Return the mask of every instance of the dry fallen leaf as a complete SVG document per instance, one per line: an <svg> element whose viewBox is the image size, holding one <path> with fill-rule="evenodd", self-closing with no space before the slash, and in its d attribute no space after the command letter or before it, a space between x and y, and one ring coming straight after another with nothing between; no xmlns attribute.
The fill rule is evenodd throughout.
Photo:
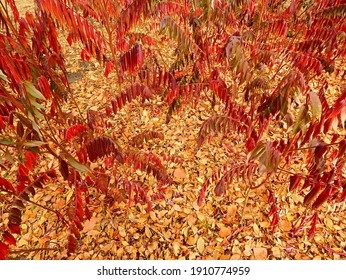
<svg viewBox="0 0 346 280"><path fill-rule="evenodd" d="M219 234L219 236L223 238L229 236L231 233L232 231L233 230L227 227L221 227L218 234Z"/></svg>
<svg viewBox="0 0 346 280"><path fill-rule="evenodd" d="M176 242L173 242L172 246L174 255L177 256L178 256L180 250L180 246L181 247L179 242L175 241Z"/></svg>
<svg viewBox="0 0 346 280"><path fill-rule="evenodd" d="M197 242L196 241L195 237L191 236L189 236L187 240L187 244L189 245L193 245Z"/></svg>
<svg viewBox="0 0 346 280"><path fill-rule="evenodd" d="M237 211L237 207L235 205L231 205L227 207L227 216L229 217L233 217L235 216Z"/></svg>
<svg viewBox="0 0 346 280"><path fill-rule="evenodd" d="M96 230L91 230L87 232L87 235L91 236L95 236L100 234L100 231Z"/></svg>
<svg viewBox="0 0 346 280"><path fill-rule="evenodd" d="M290 222L286 220L282 220L280 223L280 227L281 227L283 231L288 232L289 232L292 228L291 222Z"/></svg>
<svg viewBox="0 0 346 280"><path fill-rule="evenodd" d="M145 234L147 238L151 238L152 237L152 233L149 227L145 227Z"/></svg>
<svg viewBox="0 0 346 280"><path fill-rule="evenodd" d="M124 227L120 226L118 226L118 230L119 234L121 237L125 237L126 236L126 232Z"/></svg>
<svg viewBox="0 0 346 280"><path fill-rule="evenodd" d="M201 236L199 239L198 237L197 244L197 248L200 254L202 254L204 250L205 246L205 242L203 238Z"/></svg>
<svg viewBox="0 0 346 280"><path fill-rule="evenodd" d="M186 177L186 173L184 169L178 168L176 169L175 169L174 173L174 177L176 178L185 179Z"/></svg>
<svg viewBox="0 0 346 280"><path fill-rule="evenodd" d="M257 247L259 248L255 248L253 249L254 253L254 256L256 260L265 260L267 257L267 249L262 247Z"/></svg>
<svg viewBox="0 0 346 280"><path fill-rule="evenodd" d="M277 258L281 258L281 251L279 247L274 247L271 249L272 251L273 256Z"/></svg>
<svg viewBox="0 0 346 280"><path fill-rule="evenodd" d="M96 223L99 219L100 218L94 216L89 219L91 220L86 220L84 223L84 229L88 232L94 229L94 228L96 224Z"/></svg>

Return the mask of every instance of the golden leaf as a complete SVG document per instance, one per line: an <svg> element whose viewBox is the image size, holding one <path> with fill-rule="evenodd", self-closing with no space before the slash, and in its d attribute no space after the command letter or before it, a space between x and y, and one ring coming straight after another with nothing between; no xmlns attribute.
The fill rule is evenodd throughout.
<svg viewBox="0 0 346 280"><path fill-rule="evenodd" d="M190 245L194 245L196 242L195 238L193 236L189 236L187 240L187 244Z"/></svg>
<svg viewBox="0 0 346 280"><path fill-rule="evenodd" d="M173 249L173 252L175 256L178 256L180 249L180 243L176 241L175 242L174 241L172 245Z"/></svg>
<svg viewBox="0 0 346 280"><path fill-rule="evenodd" d="M197 244L197 248L200 254L202 254L205 248L205 242L203 238L201 236L199 239L198 237Z"/></svg>
<svg viewBox="0 0 346 280"><path fill-rule="evenodd" d="M271 249L272 251L273 256L277 258L281 258L281 252L279 247L274 247Z"/></svg>
<svg viewBox="0 0 346 280"><path fill-rule="evenodd" d="M174 210L179 212L182 211L181 207L179 205L175 204L174 206L173 204L173 208Z"/></svg>
<svg viewBox="0 0 346 280"><path fill-rule="evenodd" d="M152 233L149 227L145 227L145 234L148 238L152 237Z"/></svg>
<svg viewBox="0 0 346 280"><path fill-rule="evenodd" d="M119 234L121 237L125 237L127 235L124 227L120 226L118 226L118 230Z"/></svg>
<svg viewBox="0 0 346 280"><path fill-rule="evenodd" d="M101 234L100 233L100 231L96 230L92 230L88 231L87 235L94 236Z"/></svg>

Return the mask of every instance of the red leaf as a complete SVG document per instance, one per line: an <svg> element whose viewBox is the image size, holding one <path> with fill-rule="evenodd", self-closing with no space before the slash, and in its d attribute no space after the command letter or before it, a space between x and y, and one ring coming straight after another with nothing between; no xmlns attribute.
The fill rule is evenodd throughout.
<svg viewBox="0 0 346 280"><path fill-rule="evenodd" d="M308 205L317 194L319 192L321 187L319 183L315 183L317 184L312 185L310 191L304 198L303 204L306 205Z"/></svg>
<svg viewBox="0 0 346 280"><path fill-rule="evenodd" d="M95 125L98 125L96 124L100 123L101 119L101 114L100 116L99 112L89 109L87 112L87 118L88 126L92 129L94 129Z"/></svg>
<svg viewBox="0 0 346 280"><path fill-rule="evenodd" d="M28 176L29 171L27 167L26 167L21 163L19 163L17 172L16 176L17 174L17 179L19 183L30 182L30 180Z"/></svg>
<svg viewBox="0 0 346 280"><path fill-rule="evenodd" d="M313 237L316 230L317 213L318 212L315 212L311 219L311 226L308 232L308 239L311 239Z"/></svg>
<svg viewBox="0 0 346 280"><path fill-rule="evenodd" d="M279 216L276 212L273 216L270 224L273 228L273 231L274 233L279 222L280 221Z"/></svg>
<svg viewBox="0 0 346 280"><path fill-rule="evenodd" d="M201 206L206 193L206 191L210 183L210 180L208 179L207 178L203 185L198 198L198 203L197 201L198 206Z"/></svg>
<svg viewBox="0 0 346 280"><path fill-rule="evenodd" d="M10 232L6 231L3 233L3 237L6 242L11 245L15 245L14 246L16 245L16 240Z"/></svg>
<svg viewBox="0 0 346 280"><path fill-rule="evenodd" d="M313 209L317 208L323 204L329 197L332 192L333 188L331 185L327 185L327 186L319 195L315 201L312 206Z"/></svg>
<svg viewBox="0 0 346 280"><path fill-rule="evenodd" d="M224 194L226 192L224 180L221 179L216 185L214 191L214 192L216 196L220 196Z"/></svg>
<svg viewBox="0 0 346 280"><path fill-rule="evenodd" d="M320 144L315 148L314 155L317 162L318 162L323 155L324 155L327 150L327 145L325 144Z"/></svg>
<svg viewBox="0 0 346 280"><path fill-rule="evenodd" d="M59 159L59 170L65 181L66 180L67 180L69 176L69 170L68 165L60 156Z"/></svg>
<svg viewBox="0 0 346 280"><path fill-rule="evenodd" d="M108 188L110 180L110 176L105 174L100 174L97 179L96 184L97 188L101 193L106 194L107 194L108 190Z"/></svg>
<svg viewBox="0 0 346 280"><path fill-rule="evenodd" d="M81 59L84 61L89 61L91 57L91 54L85 49L83 49L81 53Z"/></svg>
<svg viewBox="0 0 346 280"><path fill-rule="evenodd" d="M330 112L326 118L327 119L331 119L338 115L346 105L346 100L343 100L339 102L336 102L335 106L334 106L332 111Z"/></svg>
<svg viewBox="0 0 346 280"><path fill-rule="evenodd" d="M75 252L77 246L77 242L75 238L71 233L68 238L68 254Z"/></svg>
<svg viewBox="0 0 346 280"><path fill-rule="evenodd" d="M296 189L300 182L303 178L300 174L295 174L290 176L290 184L289 191L292 191Z"/></svg>
<svg viewBox="0 0 346 280"><path fill-rule="evenodd" d="M110 117L112 109L108 106L106 106L106 109L105 107L107 117Z"/></svg>
<svg viewBox="0 0 346 280"><path fill-rule="evenodd" d="M279 210L276 204L272 204L272 205L268 214L270 216L276 214L278 211Z"/></svg>
<svg viewBox="0 0 346 280"><path fill-rule="evenodd" d="M70 228L71 232L75 235L75 237L79 239L81 236L79 230L73 225L72 224Z"/></svg>
<svg viewBox="0 0 346 280"><path fill-rule="evenodd" d="M102 157L106 155L114 154L116 159L122 163L123 162L123 158L120 152L117 148L112 139L108 137L104 136L100 136L89 142L86 145L87 152L89 157L90 161L95 162L97 159Z"/></svg>
<svg viewBox="0 0 346 280"><path fill-rule="evenodd" d="M111 100L112 109L114 114L117 114L117 109L118 105L117 107L117 102L114 98L113 100Z"/></svg>
<svg viewBox="0 0 346 280"><path fill-rule="evenodd" d="M86 206L85 205L84 213L87 219L90 220L91 219L92 215L88 207Z"/></svg>
<svg viewBox="0 0 346 280"><path fill-rule="evenodd" d="M38 154L32 151L28 150L25 153L25 159L26 167L29 168L27 169L31 171L33 170L38 158Z"/></svg>
<svg viewBox="0 0 346 280"><path fill-rule="evenodd" d="M21 210L17 209L19 208L13 207L9 210L9 217L8 217L10 225L11 224L20 226L18 225L20 225L22 220L21 219Z"/></svg>
<svg viewBox="0 0 346 280"><path fill-rule="evenodd" d="M11 223L10 223L7 225L11 232L16 234L20 234L21 230L20 231L20 227L19 225L15 225Z"/></svg>
<svg viewBox="0 0 346 280"><path fill-rule="evenodd" d="M86 163L87 161L87 152L85 148L83 147L81 147L79 151L76 152L78 159L81 163Z"/></svg>
<svg viewBox="0 0 346 280"><path fill-rule="evenodd" d="M0 132L3 130L5 130L5 125L3 121L3 116L0 115Z"/></svg>
<svg viewBox="0 0 346 280"><path fill-rule="evenodd" d="M87 127L85 125L79 124L75 124L77 125L72 125L66 132L65 136L65 140L69 142L75 137L80 135L82 133L87 130Z"/></svg>
<svg viewBox="0 0 346 280"><path fill-rule="evenodd" d="M4 243L0 241L0 260L6 260L8 257L9 251L8 246Z"/></svg>
<svg viewBox="0 0 346 280"><path fill-rule="evenodd" d="M0 177L0 185L1 187L5 187L6 190L10 191L15 192L15 191L11 183L5 179Z"/></svg>
<svg viewBox="0 0 346 280"><path fill-rule="evenodd" d="M49 98L50 100L51 94L50 86L46 77L42 76L41 76L37 78L37 86L40 91L48 101Z"/></svg>
<svg viewBox="0 0 346 280"><path fill-rule="evenodd" d="M111 73L113 71L114 67L114 63L110 61L111 62L107 62L105 69L104 76L108 78L109 73Z"/></svg>
<svg viewBox="0 0 346 280"><path fill-rule="evenodd" d="M343 157L343 156L346 151L346 139L343 139L343 140L339 142L339 146L338 157Z"/></svg>

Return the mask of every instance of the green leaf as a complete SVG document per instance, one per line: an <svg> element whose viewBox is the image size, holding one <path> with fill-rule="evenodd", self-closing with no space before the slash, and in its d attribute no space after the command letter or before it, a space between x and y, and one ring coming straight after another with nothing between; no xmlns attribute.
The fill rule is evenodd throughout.
<svg viewBox="0 0 346 280"><path fill-rule="evenodd" d="M15 142L11 140L4 138L0 138L0 144L3 145L15 145Z"/></svg>
<svg viewBox="0 0 346 280"><path fill-rule="evenodd" d="M44 106L40 104L35 101L35 97L34 99L31 95L29 98L31 105L32 105L37 108L43 109L45 108Z"/></svg>
<svg viewBox="0 0 346 280"><path fill-rule="evenodd" d="M12 156L9 151L6 151L5 157L6 159L7 160L13 164L15 164L15 162Z"/></svg>
<svg viewBox="0 0 346 280"><path fill-rule="evenodd" d="M39 141L28 141L23 144L26 147L38 147L48 144L47 142Z"/></svg>
<svg viewBox="0 0 346 280"><path fill-rule="evenodd" d="M91 172L91 171L87 165L82 164L76 160L70 155L68 154L62 153L59 155L73 167L79 171L84 172Z"/></svg>
<svg viewBox="0 0 346 280"><path fill-rule="evenodd" d="M301 129L304 129L306 122L307 124L308 118L308 107L305 103L301 108L298 114L298 116L293 128L293 132L294 134L298 133Z"/></svg>
<svg viewBox="0 0 346 280"><path fill-rule="evenodd" d="M42 100L46 100L46 99L40 91L38 91L32 83L28 81L24 81L24 85L26 89L27 92L32 96L38 99Z"/></svg>

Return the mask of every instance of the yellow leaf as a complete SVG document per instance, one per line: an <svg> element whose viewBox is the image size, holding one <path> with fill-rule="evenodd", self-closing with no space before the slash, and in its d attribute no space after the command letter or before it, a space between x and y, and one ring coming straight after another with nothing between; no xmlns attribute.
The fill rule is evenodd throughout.
<svg viewBox="0 0 346 280"><path fill-rule="evenodd" d="M181 207L179 205L175 204L173 207L174 210L179 212L182 211Z"/></svg>
<svg viewBox="0 0 346 280"><path fill-rule="evenodd" d="M253 225L254 232L256 236L258 236L262 233L261 232L257 224L255 222Z"/></svg>
<svg viewBox="0 0 346 280"><path fill-rule="evenodd" d="M200 221L202 221L202 222L206 220L206 219L205 215L199 212L197 212L197 216Z"/></svg>
<svg viewBox="0 0 346 280"><path fill-rule="evenodd" d="M198 237L197 244L197 248L200 254L202 254L205 248L205 242L203 238L201 236L199 239Z"/></svg>
<svg viewBox="0 0 346 280"><path fill-rule="evenodd" d="M118 226L118 230L119 234L121 237L125 237L126 236L126 232L124 227L120 226Z"/></svg>
<svg viewBox="0 0 346 280"><path fill-rule="evenodd" d="M272 250L273 256L277 258L281 258L281 252L279 247L273 247Z"/></svg>
<svg viewBox="0 0 346 280"><path fill-rule="evenodd" d="M188 215L187 218L187 222L189 226L191 226L195 225L195 224L197 220L197 218L192 215Z"/></svg>
<svg viewBox="0 0 346 280"><path fill-rule="evenodd" d="M69 202L71 198L74 193L74 191L75 190L71 189L67 192L66 199L66 204L69 203Z"/></svg>
<svg viewBox="0 0 346 280"><path fill-rule="evenodd" d="M90 232L89 230L87 234L91 236L99 235L100 233L100 231L96 230L90 230Z"/></svg>
<svg viewBox="0 0 346 280"><path fill-rule="evenodd" d="M145 227L145 234L148 238L152 237L152 233L149 227Z"/></svg>
<svg viewBox="0 0 346 280"><path fill-rule="evenodd" d="M178 256L180 250L180 246L179 242L175 241L175 243L174 241L172 246L173 248L173 252L175 256Z"/></svg>

